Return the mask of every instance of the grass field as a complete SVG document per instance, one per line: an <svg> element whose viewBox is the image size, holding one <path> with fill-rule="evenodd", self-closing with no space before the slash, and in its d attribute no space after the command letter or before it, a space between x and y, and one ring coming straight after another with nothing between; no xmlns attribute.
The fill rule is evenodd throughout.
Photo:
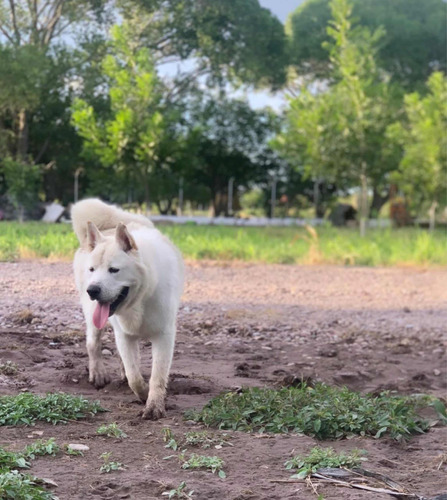
<svg viewBox="0 0 447 500"><path fill-rule="evenodd" d="M294 228L249 228L183 225L185 226L161 226L160 230L171 238L173 242L179 246L185 258L196 259L234 260L271 263L290 264L325 264L375 266L412 265L416 266L439 265L447 265L446 238L445 232L440 230L431 235L424 230L411 228L395 230L370 230L363 240L355 230L324 227L316 229ZM36 258L47 258L55 260L71 259L77 246L77 241L70 225L58 224L0 222L0 261L11 261Z"/></svg>

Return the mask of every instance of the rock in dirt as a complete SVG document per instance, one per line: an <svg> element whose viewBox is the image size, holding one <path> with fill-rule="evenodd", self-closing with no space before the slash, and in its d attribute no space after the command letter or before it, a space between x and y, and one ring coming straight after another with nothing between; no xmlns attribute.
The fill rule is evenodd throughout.
<svg viewBox="0 0 447 500"><path fill-rule="evenodd" d="M73 443L68 445L68 449L75 451L88 451L90 448L86 445L77 443Z"/></svg>

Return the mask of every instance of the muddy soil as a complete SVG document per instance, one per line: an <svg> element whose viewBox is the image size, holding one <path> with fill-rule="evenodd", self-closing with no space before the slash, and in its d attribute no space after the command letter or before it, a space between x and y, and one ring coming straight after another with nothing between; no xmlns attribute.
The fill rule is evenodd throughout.
<svg viewBox="0 0 447 500"><path fill-rule="evenodd" d="M294 377L309 377L361 391L395 390L401 393L430 393L445 398L447 383L447 271L440 270L385 269L248 265L242 264L188 263L187 283L179 318L178 336L167 403L168 417L157 422L142 421L137 414L143 409L127 386L119 383L119 364L111 331L104 334L104 356L115 381L100 391L88 384L87 359L83 336L83 320L74 286L70 263L31 262L0 263L0 361L12 360L21 370L14 376L0 375L0 394L15 394L26 389L34 392L63 391L99 400L108 411L88 420L55 426L38 423L35 427L0 427L0 445L19 450L38 436L33 431L43 431L42 438L54 437L58 443L83 443L91 448L81 457L58 456L36 459L30 472L56 481L55 493L62 499L143 499L162 498L161 493L186 481L196 500L316 499L315 493L302 482L287 482L290 476L283 463L293 454L306 453L320 443L311 438L291 435L266 436L227 431L232 446L189 451L218 456L225 461L226 480L207 472L182 470L178 458L163 459L173 453L163 440L163 428L170 427L179 441L185 432L201 427L182 420L183 411L200 406L223 390L244 386L277 386ZM339 451L360 448L368 451L367 468L387 475L421 495L432 497L446 490L447 428L435 427L426 434L414 437L407 443L360 438L327 443ZM385 495L321 484L317 490L327 499L389 499ZM129 437L121 440L97 436L98 425L116 421ZM100 474L101 453L111 451L112 459L127 465L124 471ZM148 378L151 364L150 345L142 346L143 372Z"/></svg>

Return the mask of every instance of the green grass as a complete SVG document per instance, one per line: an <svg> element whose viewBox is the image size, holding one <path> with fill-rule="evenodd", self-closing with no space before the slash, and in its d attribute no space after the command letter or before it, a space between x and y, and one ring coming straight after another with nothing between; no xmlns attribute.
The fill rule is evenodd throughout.
<svg viewBox="0 0 447 500"><path fill-rule="evenodd" d="M387 435L395 439L407 438L416 433L423 433L429 429L431 423L419 415L420 409L432 405L440 415L440 420L445 420L445 410L441 402L427 396L421 397L395 396L385 392L378 396L360 394L344 388L331 387L320 383L312 387L306 385L279 389L259 388L244 389L241 393L230 392L219 395L206 404L202 410L185 412L185 418L221 429L283 433L290 432L307 435L320 439L330 439L348 437L355 435L379 437Z"/></svg>
<svg viewBox="0 0 447 500"><path fill-rule="evenodd" d="M297 471L291 478L303 479L321 468L351 468L358 467L362 461L367 460L364 456L366 452L362 450L353 449L349 454L342 453L338 454L331 448L326 448L314 447L307 456L297 455L285 462L285 469Z"/></svg>
<svg viewBox="0 0 447 500"><path fill-rule="evenodd" d="M447 265L447 253L445 249L445 231L439 230L432 234L420 229L410 228L395 230L370 230L365 238L361 238L356 230L324 227L309 231L304 228L249 228L183 225L184 226L159 226L160 230L171 238L186 258L195 259L237 260L270 263L291 264L327 264L373 266L414 265ZM78 245L70 225L66 224L59 224L0 222L0 261L11 261L30 258L71 259Z"/></svg>
<svg viewBox="0 0 447 500"><path fill-rule="evenodd" d="M90 401L80 396L75 396L63 393L49 393L45 396L41 396L30 393L25 393L15 396L0 396L0 425L32 425L37 421L42 421L54 424L62 423L66 423L71 420L75 420L82 419L101 411L105 411L100 405L98 401Z"/></svg>

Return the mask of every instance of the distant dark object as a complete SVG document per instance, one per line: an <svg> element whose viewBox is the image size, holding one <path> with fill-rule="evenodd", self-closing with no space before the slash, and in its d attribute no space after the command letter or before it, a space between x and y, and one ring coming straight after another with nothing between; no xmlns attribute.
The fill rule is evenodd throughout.
<svg viewBox="0 0 447 500"><path fill-rule="evenodd" d="M19 212L10 200L6 194L0 196L0 210L2 214L0 220L17 220L19 217ZM24 214L24 220L40 220L45 211L45 207L44 204L39 202L30 207L25 207Z"/></svg>
<svg viewBox="0 0 447 500"><path fill-rule="evenodd" d="M357 210L351 205L347 204L339 204L334 207L329 216L329 219L334 226L340 227L348 225L349 222L356 221Z"/></svg>

